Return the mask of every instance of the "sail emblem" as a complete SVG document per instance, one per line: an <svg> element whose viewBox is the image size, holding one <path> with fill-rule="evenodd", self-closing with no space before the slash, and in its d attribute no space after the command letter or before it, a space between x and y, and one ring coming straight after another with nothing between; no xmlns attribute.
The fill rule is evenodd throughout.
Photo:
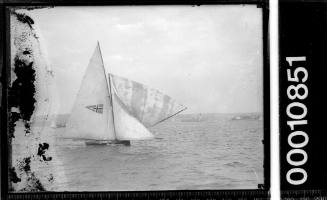
<svg viewBox="0 0 327 200"><path fill-rule="evenodd" d="M93 111L97 113L103 113L103 104L99 104L95 105L90 105L85 107L88 108L88 109Z"/></svg>

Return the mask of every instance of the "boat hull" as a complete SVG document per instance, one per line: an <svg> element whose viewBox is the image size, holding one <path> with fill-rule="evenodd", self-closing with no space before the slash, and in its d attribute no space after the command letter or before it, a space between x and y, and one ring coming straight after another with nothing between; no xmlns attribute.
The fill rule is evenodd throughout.
<svg viewBox="0 0 327 200"><path fill-rule="evenodd" d="M108 145L121 145L130 146L131 144L129 140L119 140L105 141L101 141L96 140L92 141L86 141L85 144L88 145L97 145L101 146Z"/></svg>

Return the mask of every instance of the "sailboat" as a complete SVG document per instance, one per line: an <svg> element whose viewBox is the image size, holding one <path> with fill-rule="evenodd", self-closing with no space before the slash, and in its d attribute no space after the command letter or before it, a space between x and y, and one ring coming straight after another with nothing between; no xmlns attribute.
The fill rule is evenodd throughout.
<svg viewBox="0 0 327 200"><path fill-rule="evenodd" d="M138 82L109 73L106 73L99 44L99 41L90 60L78 92L76 98L72 111L66 126L66 137L83 139L87 145L96 145L119 144L130 145L130 140L145 140L154 138L154 135L148 129L178 114L186 109L186 107L178 103L173 99L155 89L146 86Z"/></svg>

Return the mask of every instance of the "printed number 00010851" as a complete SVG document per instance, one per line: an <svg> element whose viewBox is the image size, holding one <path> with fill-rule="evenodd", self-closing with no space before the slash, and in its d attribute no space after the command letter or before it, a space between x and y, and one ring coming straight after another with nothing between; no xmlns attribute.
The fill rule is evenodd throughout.
<svg viewBox="0 0 327 200"><path fill-rule="evenodd" d="M308 97L308 87L304 84L308 78L308 71L303 67L295 67L296 63L306 61L305 55L300 57L286 57L286 61L288 62L290 68L287 71L287 80L291 83L287 88L287 95L289 100L294 101L287 105L286 111L287 115L290 120L287 121L287 124L292 132L288 136L288 144L292 149L286 154L287 163L293 167L286 173L286 178L289 183L293 185L300 185L306 182L308 176L306 170L302 166L307 162L308 158L307 153L302 149L309 143L309 137L307 133L301 130L303 127L303 125L307 125L307 120L305 119L308 111L306 105L302 101ZM298 160L293 160L291 156L297 154L302 155L302 159ZM300 179L294 179L295 174L302 175ZM298 140L294 141L294 137L302 137L300 141ZM299 77L300 73L303 76ZM291 84L292 83L296 83L298 84Z"/></svg>

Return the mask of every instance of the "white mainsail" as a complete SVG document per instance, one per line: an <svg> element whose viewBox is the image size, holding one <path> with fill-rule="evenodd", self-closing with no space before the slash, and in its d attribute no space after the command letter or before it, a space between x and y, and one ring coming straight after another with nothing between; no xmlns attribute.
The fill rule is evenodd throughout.
<svg viewBox="0 0 327 200"><path fill-rule="evenodd" d="M112 114L112 107L109 96L109 92L103 63L99 45L99 43L95 50L87 68L74 104L71 115L66 126L66 137L73 137L100 140L115 140L115 135Z"/></svg>
<svg viewBox="0 0 327 200"><path fill-rule="evenodd" d="M86 139L101 140L141 140L150 139L154 137L147 127L153 126L181 112L187 108L177 103L168 96L156 90L143 85L143 84L108 73L108 82L106 75L99 45L98 44L88 66L79 91L69 120L66 126L67 132L66 137L74 137Z"/></svg>

